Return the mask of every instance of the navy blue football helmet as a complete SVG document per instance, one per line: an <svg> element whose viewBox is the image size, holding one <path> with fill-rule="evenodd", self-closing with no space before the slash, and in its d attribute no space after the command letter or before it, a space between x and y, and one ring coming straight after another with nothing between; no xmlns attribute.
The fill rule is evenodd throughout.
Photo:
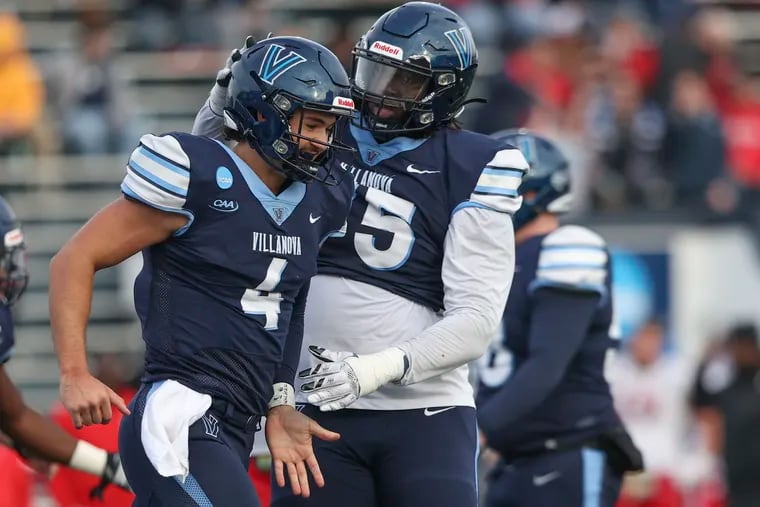
<svg viewBox="0 0 760 507"><path fill-rule="evenodd" d="M27 287L29 278L27 256L23 233L12 209L5 199L0 196L0 304L11 305L19 299Z"/></svg>
<svg viewBox="0 0 760 507"><path fill-rule="evenodd" d="M514 226L516 230L532 220L541 213L546 212L557 214L561 214L570 210L571 202L571 182L568 161L556 145L550 141L525 129L505 130L494 133L491 137L512 145L521 151L529 164L529 170L523 178L518 191L523 197L523 204L513 217Z"/></svg>
<svg viewBox="0 0 760 507"><path fill-rule="evenodd" d="M478 62L478 54L469 28L458 14L441 5L424 2L408 2L383 14L361 38L353 50L352 93L360 112L353 121L360 127L380 135L420 136L447 125L461 113L474 78Z"/></svg>
<svg viewBox="0 0 760 507"><path fill-rule="evenodd" d="M339 181L326 166L335 149L351 149L331 138L326 143L317 141L301 134L302 122L297 132L291 129L289 120L298 109L324 112L340 116L350 116L354 110L347 73L336 56L324 46L310 40L298 37L274 37L260 41L241 52L241 58L232 64L224 120L225 134L234 140L246 141L273 167L289 178L298 181L317 180L332 185ZM299 139L307 139L326 148L318 155L303 153L299 148ZM257 113L264 117L259 120Z"/></svg>

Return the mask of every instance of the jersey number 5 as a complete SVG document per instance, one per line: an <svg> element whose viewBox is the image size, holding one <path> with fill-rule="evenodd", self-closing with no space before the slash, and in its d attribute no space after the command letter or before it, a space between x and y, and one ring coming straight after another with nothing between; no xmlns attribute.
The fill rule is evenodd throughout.
<svg viewBox="0 0 760 507"><path fill-rule="evenodd" d="M366 200L368 204L362 220L363 225L394 234L390 245L387 249L381 250L375 247L375 236L367 233L356 233L354 239L355 248L362 261L370 267L377 270L394 270L400 268L407 260L411 252L415 238L410 224L416 209L413 203L399 197L374 188L366 188Z"/></svg>
<svg viewBox="0 0 760 507"><path fill-rule="evenodd" d="M254 289L247 289L241 299L241 306L244 313L250 315L264 315L266 319L265 324L265 330L277 330L280 311L280 304L282 300L282 295L278 292L274 292L281 279L282 274L287 264L287 260L279 258L273 258L270 263L264 280Z"/></svg>

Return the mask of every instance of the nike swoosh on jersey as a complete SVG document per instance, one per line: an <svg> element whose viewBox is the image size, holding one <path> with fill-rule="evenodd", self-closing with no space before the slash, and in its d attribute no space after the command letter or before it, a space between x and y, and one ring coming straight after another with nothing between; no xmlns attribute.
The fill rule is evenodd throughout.
<svg viewBox="0 0 760 507"><path fill-rule="evenodd" d="M547 474L541 475L533 475L533 483L535 486L540 487L545 485L561 476L561 473L558 471L554 471Z"/></svg>
<svg viewBox="0 0 760 507"><path fill-rule="evenodd" d="M440 173L440 171L422 170L421 170L414 168L414 164L409 164L406 169L408 173L423 174L431 174Z"/></svg>
<svg viewBox="0 0 760 507"><path fill-rule="evenodd" d="M321 219L321 215L316 217L312 217L314 216L310 213L309 218L310 223L314 224L315 223L320 219Z"/></svg>
<svg viewBox="0 0 760 507"><path fill-rule="evenodd" d="M424 410L424 415L427 416L433 416L452 409L457 408L454 406L451 406L442 408L438 409L434 409L426 408Z"/></svg>

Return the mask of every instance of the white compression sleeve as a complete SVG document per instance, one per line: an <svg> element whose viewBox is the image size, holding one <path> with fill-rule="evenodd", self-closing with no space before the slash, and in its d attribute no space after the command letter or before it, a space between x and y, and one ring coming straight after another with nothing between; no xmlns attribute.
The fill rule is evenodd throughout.
<svg viewBox="0 0 760 507"><path fill-rule="evenodd" d="M456 212L451 220L444 245L444 256L442 268L442 278L444 286L444 318L409 341L397 346L407 354L411 365L399 383L412 384L436 376L476 359L484 353L501 320L514 273L515 251L513 224L509 214L489 209L474 207L467 207Z"/></svg>

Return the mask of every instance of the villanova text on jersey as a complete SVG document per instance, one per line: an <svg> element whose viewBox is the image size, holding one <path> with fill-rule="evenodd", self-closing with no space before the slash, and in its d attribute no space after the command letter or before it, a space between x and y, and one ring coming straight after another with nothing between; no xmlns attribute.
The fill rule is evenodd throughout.
<svg viewBox="0 0 760 507"><path fill-rule="evenodd" d="M189 223L168 240L143 251L144 266L135 283L135 306L141 321L146 348L145 383L172 378L197 391L230 401L246 413L264 414L272 391L271 383L276 367L281 361L295 298L316 271L318 246L331 234L339 234L347 215L353 192L353 182L348 178L338 186L294 182L275 196L240 158L221 143L208 138L177 133L162 136L144 135L130 158L122 188L126 197L165 211L186 215Z"/></svg>
<svg viewBox="0 0 760 507"><path fill-rule="evenodd" d="M519 150L488 137L468 131L444 129L431 138L417 139L399 137L381 144L376 142L368 132L342 122L343 136L361 156L339 154L339 166L353 177L356 185L356 199L351 209L345 236L328 240L320 253L318 273L348 278L376 286L437 311L443 309L443 287L441 276L444 241L452 215L461 208L472 206L512 213L520 206L517 189L528 166Z"/></svg>

